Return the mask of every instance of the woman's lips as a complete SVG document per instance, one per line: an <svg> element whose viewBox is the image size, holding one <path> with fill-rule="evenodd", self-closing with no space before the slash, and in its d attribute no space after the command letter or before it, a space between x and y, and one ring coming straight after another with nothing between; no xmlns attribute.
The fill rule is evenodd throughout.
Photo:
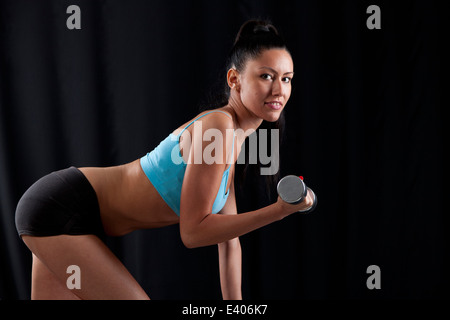
<svg viewBox="0 0 450 320"><path fill-rule="evenodd" d="M283 106L281 102L275 101L271 101L269 102L265 102L265 104L269 107L274 110L278 110L282 108L282 106Z"/></svg>

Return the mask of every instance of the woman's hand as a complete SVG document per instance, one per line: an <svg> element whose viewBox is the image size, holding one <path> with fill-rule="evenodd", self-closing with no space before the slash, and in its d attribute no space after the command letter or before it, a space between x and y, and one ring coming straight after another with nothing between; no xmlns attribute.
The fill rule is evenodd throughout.
<svg viewBox="0 0 450 320"><path fill-rule="evenodd" d="M302 210L306 210L310 208L313 204L314 203L313 194L309 191L303 201L298 204L292 204L288 203L283 200L278 196L278 198L276 204L279 207L282 218L299 211Z"/></svg>

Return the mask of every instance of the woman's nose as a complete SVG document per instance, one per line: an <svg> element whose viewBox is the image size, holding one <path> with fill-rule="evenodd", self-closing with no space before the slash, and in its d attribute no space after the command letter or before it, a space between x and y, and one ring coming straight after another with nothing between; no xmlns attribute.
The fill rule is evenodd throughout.
<svg viewBox="0 0 450 320"><path fill-rule="evenodd" d="M282 84L281 79L276 79L273 81L272 88L272 95L275 96L282 96L283 92L283 88Z"/></svg>

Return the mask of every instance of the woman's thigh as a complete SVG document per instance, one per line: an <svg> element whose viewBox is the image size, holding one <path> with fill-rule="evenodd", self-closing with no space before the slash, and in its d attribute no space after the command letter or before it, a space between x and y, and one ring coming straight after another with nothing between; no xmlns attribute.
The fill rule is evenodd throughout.
<svg viewBox="0 0 450 320"><path fill-rule="evenodd" d="M79 297L56 277L39 259L33 254L32 274L31 299L34 300L80 300L80 297Z"/></svg>
<svg viewBox="0 0 450 320"><path fill-rule="evenodd" d="M55 294L62 292L66 298L75 298L68 293L65 288L81 299L149 299L145 292L120 261L96 235L57 235L59 236L44 237L22 236L23 240L37 258L33 265L33 280L32 297L37 298L50 298L53 289ZM67 287L68 280L71 276L79 282L79 288ZM77 266L76 275L68 266ZM69 283L73 282L71 277Z"/></svg>

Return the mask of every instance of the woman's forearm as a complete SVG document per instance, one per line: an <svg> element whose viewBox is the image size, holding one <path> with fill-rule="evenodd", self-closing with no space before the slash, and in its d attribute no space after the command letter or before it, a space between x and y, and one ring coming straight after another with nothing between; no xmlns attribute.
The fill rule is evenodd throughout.
<svg viewBox="0 0 450 320"><path fill-rule="evenodd" d="M200 222L190 227L184 226L180 223L181 234L182 240L186 247L191 248L206 246L221 243L231 239L235 238L279 220L283 219L283 209L275 203L257 210L252 211L235 215L225 215L209 214Z"/></svg>
<svg viewBox="0 0 450 320"><path fill-rule="evenodd" d="M222 296L224 300L241 300L242 298L241 284L242 280L242 253L239 238L235 238L223 243L218 243L219 259L220 282L221 284Z"/></svg>

